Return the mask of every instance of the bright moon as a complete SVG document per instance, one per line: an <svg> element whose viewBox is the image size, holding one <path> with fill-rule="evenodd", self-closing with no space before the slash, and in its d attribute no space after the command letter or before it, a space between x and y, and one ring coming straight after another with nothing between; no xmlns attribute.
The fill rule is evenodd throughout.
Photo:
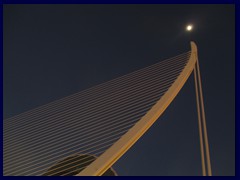
<svg viewBox="0 0 240 180"><path fill-rule="evenodd" d="M188 25L186 28L187 31L191 31L193 28L193 26L192 25Z"/></svg>

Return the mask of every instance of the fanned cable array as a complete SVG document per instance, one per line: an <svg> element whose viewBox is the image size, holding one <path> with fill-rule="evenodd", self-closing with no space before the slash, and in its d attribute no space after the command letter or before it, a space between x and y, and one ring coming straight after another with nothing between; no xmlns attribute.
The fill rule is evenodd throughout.
<svg viewBox="0 0 240 180"><path fill-rule="evenodd" d="M97 158L116 142L138 122L140 118L146 114L151 108L169 89L183 70L190 58L191 52L190 51L128 74L61 99L26 112L4 120L3 170L4 176L39 176L44 175L53 176L58 175L65 176L78 173L94 161L95 157ZM64 161L64 163L56 164Z"/></svg>

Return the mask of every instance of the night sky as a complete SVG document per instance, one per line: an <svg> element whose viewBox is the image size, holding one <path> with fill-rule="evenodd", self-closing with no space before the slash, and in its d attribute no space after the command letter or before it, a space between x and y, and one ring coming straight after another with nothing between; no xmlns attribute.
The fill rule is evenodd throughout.
<svg viewBox="0 0 240 180"><path fill-rule="evenodd" d="M235 9L234 5L162 5L157 5L4 5L3 43L4 77L3 81L4 99L4 118L10 117L93 86L190 50L190 40L195 41L198 47L199 59L202 78L205 107L213 175L235 175ZM190 77L186 84L165 112L147 132L113 167L119 175L157 175L161 176L176 175L201 175L201 166L195 94L193 76ZM185 28L188 23L194 24L193 32L186 32Z"/></svg>

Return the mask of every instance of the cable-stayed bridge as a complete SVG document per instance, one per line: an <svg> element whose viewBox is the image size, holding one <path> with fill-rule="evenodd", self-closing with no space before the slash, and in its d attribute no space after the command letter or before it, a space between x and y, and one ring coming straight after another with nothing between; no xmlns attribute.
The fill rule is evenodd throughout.
<svg viewBox="0 0 240 180"><path fill-rule="evenodd" d="M195 43L191 42L191 50L147 67L69 96L26 112L4 120L3 129L4 142L3 151L3 174L6 176L58 176L81 175L85 176L92 175L107 175L106 172L114 176L115 173L111 166L142 136L161 115L174 99L184 85L192 72L194 73L196 96L198 115L199 135L203 175L211 175L211 167L203 99L200 72L198 61L197 50Z"/></svg>

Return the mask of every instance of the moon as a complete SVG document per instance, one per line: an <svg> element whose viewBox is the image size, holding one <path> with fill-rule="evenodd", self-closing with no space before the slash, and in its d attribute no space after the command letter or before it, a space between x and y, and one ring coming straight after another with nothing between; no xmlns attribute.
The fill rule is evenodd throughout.
<svg viewBox="0 0 240 180"><path fill-rule="evenodd" d="M192 31L193 27L194 26L190 24L186 26L186 30L188 31Z"/></svg>

